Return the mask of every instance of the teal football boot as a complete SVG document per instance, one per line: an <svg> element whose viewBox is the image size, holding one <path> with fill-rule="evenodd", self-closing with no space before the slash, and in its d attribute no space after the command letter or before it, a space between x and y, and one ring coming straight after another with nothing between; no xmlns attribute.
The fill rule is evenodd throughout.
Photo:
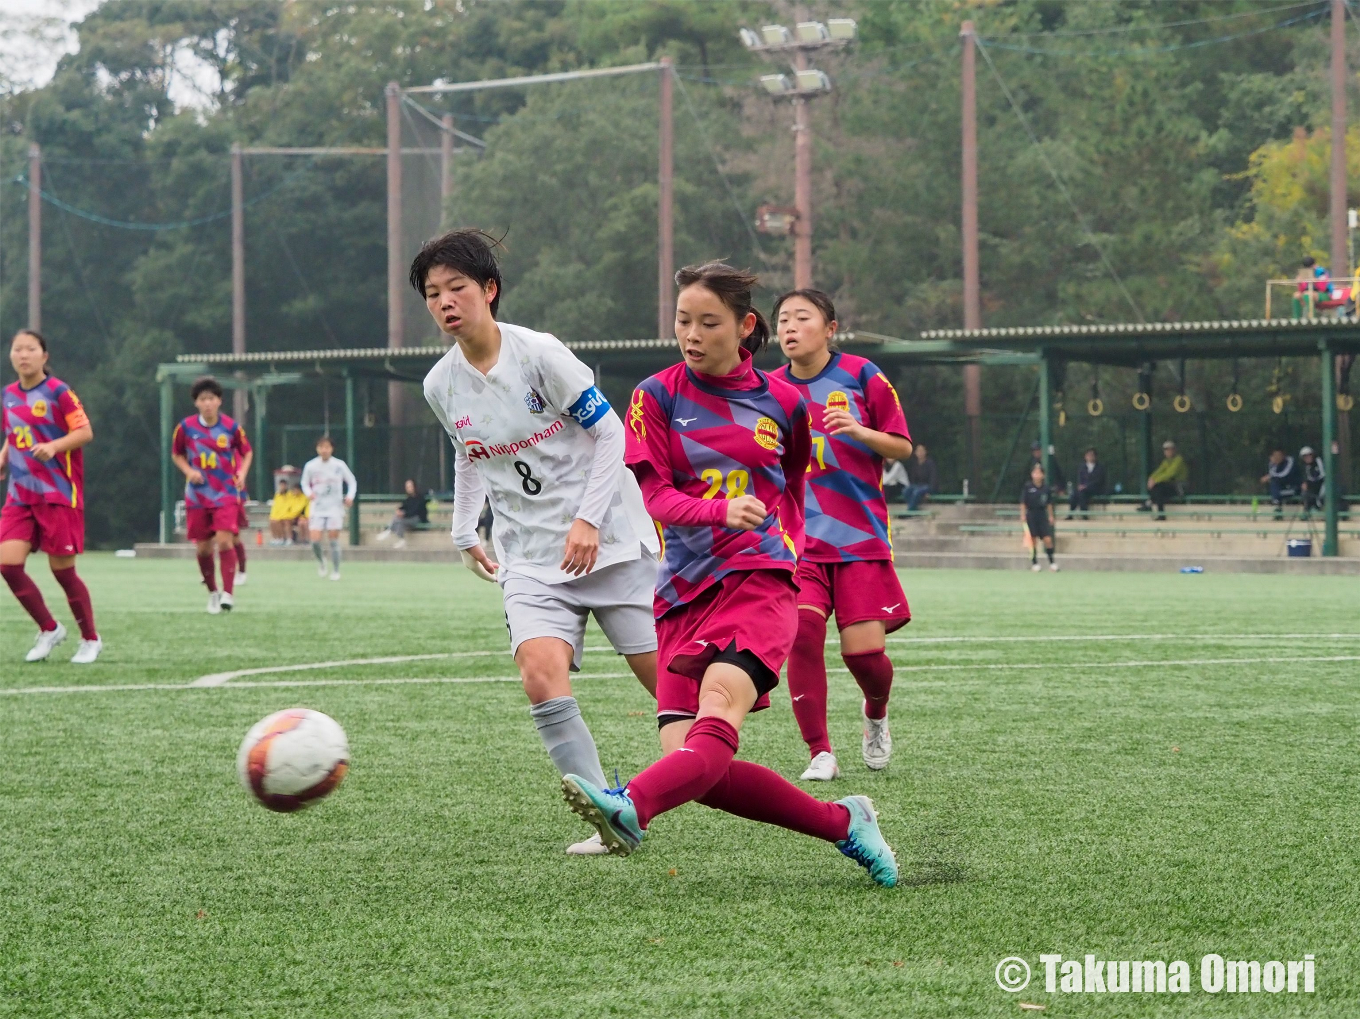
<svg viewBox="0 0 1360 1019"><path fill-rule="evenodd" d="M889 888L896 886L898 875L898 866L892 850L883 838L872 802L868 797L856 795L835 801L849 809L851 819L847 837L835 843L836 848L843 854L867 869L872 879L881 886Z"/></svg>
<svg viewBox="0 0 1360 1019"><path fill-rule="evenodd" d="M569 774L562 778L563 795L569 807L597 830L603 843L611 854L625 857L638 847L645 833L639 823L635 806L623 788L601 790L579 775Z"/></svg>

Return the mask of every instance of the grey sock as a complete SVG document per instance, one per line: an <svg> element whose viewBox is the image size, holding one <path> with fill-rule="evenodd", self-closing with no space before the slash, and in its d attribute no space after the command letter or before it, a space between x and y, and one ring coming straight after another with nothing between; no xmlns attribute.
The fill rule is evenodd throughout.
<svg viewBox="0 0 1360 1019"><path fill-rule="evenodd" d="M324 564L324 555L321 543L317 541L312 541L311 547L315 557L319 563Z"/></svg>
<svg viewBox="0 0 1360 1019"><path fill-rule="evenodd" d="M334 572L339 573L341 561L341 551L340 542L333 540L329 542L332 562L332 568Z"/></svg>
<svg viewBox="0 0 1360 1019"><path fill-rule="evenodd" d="M603 789L608 787L595 744L574 697L564 696L555 698L530 706L530 712L540 736L554 764L561 774L577 774Z"/></svg>

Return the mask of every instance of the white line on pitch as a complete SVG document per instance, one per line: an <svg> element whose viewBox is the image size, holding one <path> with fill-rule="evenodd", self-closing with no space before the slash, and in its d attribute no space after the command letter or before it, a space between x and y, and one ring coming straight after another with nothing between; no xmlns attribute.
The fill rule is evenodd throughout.
<svg viewBox="0 0 1360 1019"><path fill-rule="evenodd" d="M1273 634L1257 633L1253 634L1124 634L1025 636L967 636L910 638L888 637L888 644L994 643L1094 642L1107 641L1162 641L1207 642L1254 641L1288 639L1360 640L1360 634L1324 633L1307 633Z"/></svg>
<svg viewBox="0 0 1360 1019"><path fill-rule="evenodd" d="M203 675L187 685L194 687L213 687L220 686L240 677L353 666L391 664L427 660L503 656L505 651L479 650L475 651L436 653L413 655L379 657L253 668ZM608 651L613 652L613 648L586 647L585 653Z"/></svg>
<svg viewBox="0 0 1360 1019"><path fill-rule="evenodd" d="M317 686L361 686L519 682L519 676L489 677L380 678L362 679L281 680L248 682L213 688L196 687L192 684L153 684L89 685L57 687L28 687L0 689L0 697L33 694L95 693L156 690L183 691L198 689L275 688ZM1088 669L1128 669L1152 667L1179 667L1233 665L1360 662L1360 655L1324 656L1183 659L1175 660L1139 660L1112 662L1086 662L1077 667ZM921 673L951 671L972 671L1073 670L1072 662L1065 662L897 665L897 672ZM632 673L577 673L572 679L630 678ZM846 674L848 669L830 668L829 673Z"/></svg>

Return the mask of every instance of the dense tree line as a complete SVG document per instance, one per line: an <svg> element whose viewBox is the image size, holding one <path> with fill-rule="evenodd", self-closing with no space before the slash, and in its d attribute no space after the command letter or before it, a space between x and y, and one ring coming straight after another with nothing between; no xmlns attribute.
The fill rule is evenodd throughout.
<svg viewBox="0 0 1360 1019"><path fill-rule="evenodd" d="M26 198L20 182L30 141L43 146L45 189L54 203L45 208L44 326L55 342L55 369L79 388L98 427L90 472L92 541L123 541L153 533L158 486L154 365L175 355L230 347L229 153L230 145L384 145L383 88L639 62L670 54L677 64L677 259L723 256L764 270L772 292L789 281L790 242L750 231L756 205L792 201L792 138L788 108L773 105L753 84L772 67L741 48L737 28L793 19L785 3L573 0L424 0L420 3L120 0L103 4L78 25L80 45L44 88L7 90L0 126L0 330L7 336L25 320ZM1245 0L1101 4L1032 0L998 3L900 1L814 5L813 15L857 17L862 39L850 50L818 60L836 88L814 104L817 282L836 295L846 326L901 336L961 322L959 215L959 23L972 17L987 49L979 63L980 175L984 320L991 325L1259 316L1265 278L1288 274L1305 253L1326 259L1328 104L1325 4L1264 9ZM506 315L575 339L650 336L655 330L655 79L650 76L529 91L510 89L428 100L486 146L459 155L446 222L482 226L506 237ZM384 173L381 159L248 160L249 328L252 348L381 345L386 334ZM1270 442L1315 442L1316 381L1309 365L1242 364L1238 383L1249 405L1234 418L1217 409L1231 385L1226 364L1191 366L1185 381L1198 413L1157 417L1201 460L1200 488L1248 487ZM959 379L951 369L922 369L898 380L914 429L937 449L947 480L957 483L964 444ZM1059 435L1066 456L1089 437L1125 442L1129 415L1081 421L1092 384L1112 407L1126 407L1133 378L1073 367L1066 386L1070 426ZM1033 387L1032 370L986 373L988 465L973 489L988 494ZM168 97L190 54L221 83L205 106L178 110ZM284 420L319 421L321 396L306 390L280 410ZM1270 413L1266 388L1293 388L1285 415ZM135 229L100 221L142 225L202 222L177 229ZM1054 182L1055 171L1090 230L1089 236ZM1164 365L1157 384L1164 394L1181 384Z"/></svg>

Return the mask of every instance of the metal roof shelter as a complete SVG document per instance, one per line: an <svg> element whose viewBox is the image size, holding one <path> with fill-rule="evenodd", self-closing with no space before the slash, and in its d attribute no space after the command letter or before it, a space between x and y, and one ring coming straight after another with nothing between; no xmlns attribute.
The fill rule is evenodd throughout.
<svg viewBox="0 0 1360 1019"><path fill-rule="evenodd" d="M1360 354L1360 317L1329 319L1211 321L998 328L971 330L932 330L921 333L921 340L886 343L884 348L922 358L985 360L1009 355L1029 358L1040 365L1039 419L1041 447L1052 454L1052 380L1069 362L1138 368L1150 379L1149 364L1161 360L1219 360L1260 357L1318 357L1320 362L1323 460L1328 483L1326 487L1324 556L1337 555L1338 492L1335 449L1338 405L1336 356ZM1151 414L1144 410L1144 449L1151 446Z"/></svg>
<svg viewBox="0 0 1360 1019"><path fill-rule="evenodd" d="M1325 320L1253 320L998 328L973 330L928 330L913 341L865 331L848 332L837 338L888 369L920 364L1039 366L1040 442L1051 451L1052 376L1070 362L1143 369L1158 360L1272 357L1319 357L1321 370L1323 458L1328 478L1323 555L1337 555L1337 514L1334 440L1337 435L1337 398L1336 355L1360 353L1360 317ZM420 347L260 351L238 354L181 355L175 362L158 365L157 380L161 385L162 540L166 540L175 502L169 447L173 425L173 386L214 371L224 387L246 389L253 395L256 441L262 445L267 426L267 395L274 388L322 376L339 376L345 381L346 459L355 466L355 380L368 378L417 383L448 348L438 346ZM610 371L644 377L676 361L676 341L668 339L569 341L569 349L608 363ZM264 457L257 461L257 491L267 491ZM1150 448L1151 414L1144 412L1145 448ZM358 513L350 521L351 541L358 542Z"/></svg>

